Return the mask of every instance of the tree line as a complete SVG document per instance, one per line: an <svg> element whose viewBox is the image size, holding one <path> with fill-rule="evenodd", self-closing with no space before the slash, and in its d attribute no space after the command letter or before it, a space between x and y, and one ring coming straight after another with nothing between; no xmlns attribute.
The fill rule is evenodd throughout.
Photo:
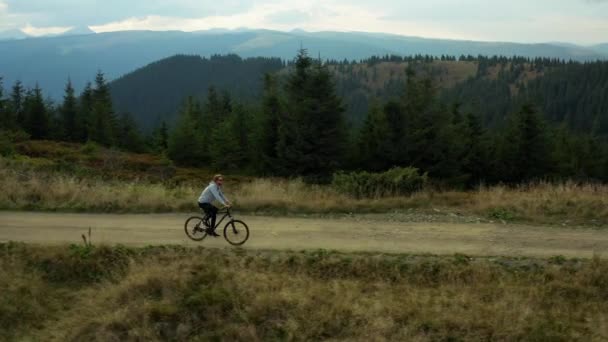
<svg viewBox="0 0 608 342"><path fill-rule="evenodd" d="M48 139L83 143L89 141L105 146L109 146L135 152L142 152L150 149L133 118L127 113L117 114L114 109L108 85L102 72L98 72L93 84L88 83L81 94L77 95L70 81L67 81L62 103L56 104L44 96L42 91L38 85L33 88L25 88L21 82L17 80L5 97L3 86L0 78L0 131L23 131L33 139Z"/></svg>
<svg viewBox="0 0 608 342"><path fill-rule="evenodd" d="M389 100L374 100L361 126L349 126L345 114L345 105L336 91L335 81L326 63L312 59L302 50L292 64L292 70L284 78L266 74L261 104L248 107L242 105L220 106L217 93L212 89L201 107L194 98L189 100L169 141L169 156L178 163L212 165L220 169L248 170L259 175L302 176L315 180L326 180L337 170L385 171L395 166L414 166L440 182L451 186L472 187L479 184L516 183L538 180L574 179L608 181L608 145L603 135L573 130L566 123L556 124L547 120L537 105L532 102L523 102L514 110L506 113L503 124L490 127L484 124L484 117L468 109L458 101L447 102L430 75L417 75L414 68L408 68L403 87ZM549 64L558 63L553 60L544 60Z"/></svg>
<svg viewBox="0 0 608 342"><path fill-rule="evenodd" d="M18 81L6 96L0 91L0 111L2 130L24 130L34 139L53 139L78 142L93 141L102 145L134 151L148 151L165 154L178 165L212 168L219 171L271 176L301 176L313 182L329 181L333 173L340 170L362 170L381 172L396 166L413 166L426 173L436 182L450 186L473 187L479 184L508 183L512 184L542 179L608 180L608 142L598 131L586 132L572 129L565 120L560 123L545 119L550 115L532 101L521 101L515 110L507 111L500 123L488 126L485 117L454 97L445 96L429 73L419 73L413 66L407 69L404 84L389 97L378 97L372 100L360 126L349 125L343 99L338 94L335 78L327 63L312 58L301 49L286 75L267 73L263 81L263 91L258 101L245 103L234 100L229 93L210 87L203 101L189 96L182 105L177 121L170 126L161 122L150 135L143 136L128 114L116 115L108 87L102 73L77 96L68 81L62 104L55 105L44 99L40 88L24 89Z"/></svg>

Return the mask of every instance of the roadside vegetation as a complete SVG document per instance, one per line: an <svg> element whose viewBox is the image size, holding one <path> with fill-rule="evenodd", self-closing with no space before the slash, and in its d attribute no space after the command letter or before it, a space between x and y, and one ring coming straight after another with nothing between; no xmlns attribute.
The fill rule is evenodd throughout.
<svg viewBox="0 0 608 342"><path fill-rule="evenodd" d="M480 187L474 190L464 191L438 189L426 183L426 178L409 169L391 171L384 176L369 174L340 174L333 184L323 185L308 184L301 180L289 180L277 178L255 178L243 176L228 176L227 191L235 202L237 209L244 212L266 214L349 214L407 212L430 213L439 217L446 215L475 216L492 222L511 221L546 224L603 226L608 224L608 187L604 185L569 182L555 184L537 183L517 187L505 186ZM196 198L213 173L200 169L175 167L156 156L113 151L93 145L84 145L29 141L24 145L17 145L18 154L0 159L0 209L82 212L183 212L196 211ZM382 183L388 191L372 193L370 189L381 189ZM65 158L72 158L70 163L65 162ZM375 180L380 183L370 187Z"/></svg>
<svg viewBox="0 0 608 342"><path fill-rule="evenodd" d="M16 243L4 243L0 248L0 339L44 340L49 341L82 340L100 341L115 340L309 340L345 339L366 340L550 340L554 341L597 340L608 337L608 263L603 259L579 260L558 257L547 259L495 258L472 258L465 255L433 256L366 254L345 254L327 251L288 252L206 249L192 249L175 246L136 248L74 245L70 246L40 247Z"/></svg>

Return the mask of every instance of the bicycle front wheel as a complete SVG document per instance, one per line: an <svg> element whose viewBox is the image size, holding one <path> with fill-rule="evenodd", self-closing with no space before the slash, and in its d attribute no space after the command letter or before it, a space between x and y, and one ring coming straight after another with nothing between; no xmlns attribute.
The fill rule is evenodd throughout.
<svg viewBox="0 0 608 342"><path fill-rule="evenodd" d="M206 228L203 222L203 218L196 216L194 216L187 219L184 226L185 232L187 236L191 239L195 241L200 241L204 239L207 235Z"/></svg>
<svg viewBox="0 0 608 342"><path fill-rule="evenodd" d="M243 221L237 220L231 220L225 225L224 230L224 236L227 241L231 244L237 246L243 245L247 241L249 237L249 230L247 225Z"/></svg>

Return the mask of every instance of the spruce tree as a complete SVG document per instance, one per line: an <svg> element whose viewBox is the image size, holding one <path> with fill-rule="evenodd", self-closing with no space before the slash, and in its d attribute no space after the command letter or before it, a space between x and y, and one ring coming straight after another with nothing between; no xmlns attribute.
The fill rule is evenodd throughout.
<svg viewBox="0 0 608 342"><path fill-rule="evenodd" d="M201 166L208 162L208 157L207 148L205 145L206 137L211 131L207 125L202 123L202 115L199 103L193 97L189 97L186 102L181 112L175 127L171 133L169 138L167 151L169 158L179 165L186 165Z"/></svg>
<svg viewBox="0 0 608 342"><path fill-rule="evenodd" d="M386 142L388 150L387 161L392 166L410 166L411 162L411 159L408 154L409 150L408 134L408 124L405 109L403 105L393 100L389 100L384 106L382 110L388 124L389 123L386 136L387 142Z"/></svg>
<svg viewBox="0 0 608 342"><path fill-rule="evenodd" d="M485 131L478 116L472 113L468 113L465 117L464 122L464 133L463 137L464 153L461 160L462 170L466 178L466 186L471 187L476 186L483 182L488 181L491 175L491 171L489 163L489 156L488 143Z"/></svg>
<svg viewBox="0 0 608 342"><path fill-rule="evenodd" d="M382 171L392 166L394 149L394 146L391 141L391 128L392 124L388 121L385 111L377 105L373 105L361 128L358 139L359 160L359 164L362 169L372 171Z"/></svg>
<svg viewBox="0 0 608 342"><path fill-rule="evenodd" d="M428 173L432 177L440 178L450 183L462 183L460 169L458 138L453 122L454 122L452 114L447 108L437 101L436 90L430 78L417 79L412 69L408 69L406 92L402 100L406 125L405 140L401 147L406 150L407 160L410 164Z"/></svg>
<svg viewBox="0 0 608 342"><path fill-rule="evenodd" d="M12 130L16 129L16 120L14 116L12 111L10 110L9 101L4 98L4 91L2 81L2 77L0 77L0 130Z"/></svg>
<svg viewBox="0 0 608 342"><path fill-rule="evenodd" d="M44 139L49 137L49 119L41 90L37 84L33 90L28 90L25 97L23 106L24 126L26 132L30 134L32 139Z"/></svg>
<svg viewBox="0 0 608 342"><path fill-rule="evenodd" d="M111 146L116 144L117 137L116 135L117 121L112 107L112 103L108 86L105 80L103 73L99 71L96 76L95 83L95 88L92 93L92 102L90 126L89 125L90 134L89 138L94 141L107 146Z"/></svg>
<svg viewBox="0 0 608 342"><path fill-rule="evenodd" d="M205 124L211 127L220 123L225 118L224 114L226 114L226 109L230 107L230 103L229 96L224 98L229 101L223 101L214 87L210 87L208 90L206 99L203 108L203 117Z"/></svg>
<svg viewBox="0 0 608 342"><path fill-rule="evenodd" d="M157 152L163 152L167 150L168 146L169 132L168 127L165 121L162 121L159 127L154 130L152 134L152 144L151 149Z"/></svg>
<svg viewBox="0 0 608 342"><path fill-rule="evenodd" d="M129 151L136 152L144 152L145 148L144 142L135 122L132 117L129 113L124 113L120 118L118 122L118 132L117 136L118 140L118 146L122 149Z"/></svg>
<svg viewBox="0 0 608 342"><path fill-rule="evenodd" d="M287 95L285 113L281 117L279 133L278 154L281 160L284 173L288 175L303 175L312 180L321 181L327 181L329 177L341 164L345 150L346 137L342 115L344 111L341 100L336 94L335 87L330 74L326 67L322 65L320 61L314 62L307 54L306 50L300 50L295 62L295 70L289 76L287 80Z"/></svg>
<svg viewBox="0 0 608 342"><path fill-rule="evenodd" d="M281 113L283 109L277 85L277 81L271 74L266 74L264 80L264 91L262 99L262 106L261 111L257 117L257 121L255 135L255 143L254 156L255 166L258 172L265 175L271 175L277 172L276 164L278 159L277 150L279 123Z"/></svg>
<svg viewBox="0 0 608 342"><path fill-rule="evenodd" d="M286 99L285 108L280 117L279 123L277 147L277 152L279 163L277 163L280 173L286 176L291 175L300 175L303 171L301 164L303 151L302 150L303 140L301 132L303 118L305 114L304 106L306 99L305 89L309 81L309 77L312 61L305 50L301 49L293 64L295 68L288 77L286 85Z"/></svg>
<svg viewBox="0 0 608 342"><path fill-rule="evenodd" d="M249 127L250 120L243 106L235 105L232 114L218 125L212 132L212 143L210 146L210 152L212 163L216 170L240 170L241 172L248 167Z"/></svg>
<svg viewBox="0 0 608 342"><path fill-rule="evenodd" d="M77 141L81 142L85 142L92 139L93 133L96 129L92 115L93 101L93 90L90 82L87 82L80 96L78 108L79 108L76 124L77 129L75 136Z"/></svg>
<svg viewBox="0 0 608 342"><path fill-rule="evenodd" d="M532 105L526 104L516 113L512 116L502 143L501 149L502 179L508 182L516 183L539 179L546 177L552 172L552 164L550 159L551 153L551 146L546 126L540 115Z"/></svg>
<svg viewBox="0 0 608 342"><path fill-rule="evenodd" d="M62 120L60 114L60 106L55 105L51 98L47 98L45 102L44 101L48 120L48 132L47 139L55 140L60 141L65 140Z"/></svg>
<svg viewBox="0 0 608 342"><path fill-rule="evenodd" d="M77 122L78 116L77 100L75 96L73 87L70 79L68 79L65 89L64 99L60 109L61 118L61 122L63 127L62 131L62 135L66 140L71 141L78 141L79 133L79 126Z"/></svg>
<svg viewBox="0 0 608 342"><path fill-rule="evenodd" d="M12 116L16 119L17 125L21 128L25 128L24 102L25 90L21 82L22 81L17 80L12 88L12 91L10 97L10 110L13 112Z"/></svg>

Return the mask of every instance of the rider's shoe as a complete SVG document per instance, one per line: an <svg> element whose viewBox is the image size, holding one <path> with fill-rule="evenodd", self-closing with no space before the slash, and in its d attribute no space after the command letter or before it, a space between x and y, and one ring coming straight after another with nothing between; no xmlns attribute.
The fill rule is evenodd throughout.
<svg viewBox="0 0 608 342"><path fill-rule="evenodd" d="M215 237L219 237L220 235L215 232L215 230L207 229L206 231L208 235L214 236Z"/></svg>

